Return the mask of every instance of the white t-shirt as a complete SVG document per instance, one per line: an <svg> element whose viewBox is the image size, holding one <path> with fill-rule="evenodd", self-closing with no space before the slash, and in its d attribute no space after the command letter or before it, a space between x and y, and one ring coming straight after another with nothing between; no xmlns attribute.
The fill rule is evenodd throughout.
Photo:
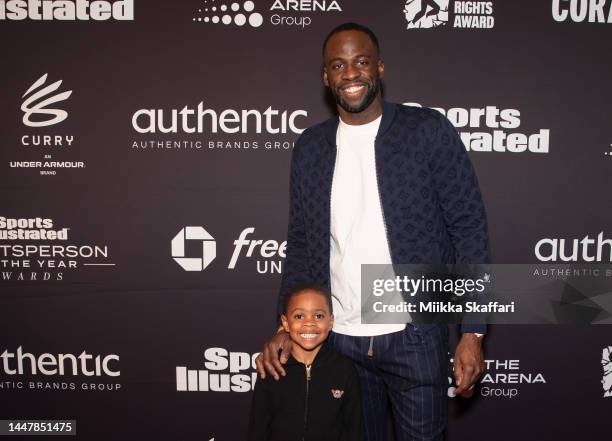
<svg viewBox="0 0 612 441"><path fill-rule="evenodd" d="M332 297L334 312L334 332L356 336L374 336L400 331L406 327L401 324L361 324L361 264L392 264L384 223L375 166L375 140L381 120L380 116L377 120L361 125L349 125L340 120L336 136L337 152L331 195L331 228L330 269Z"/></svg>

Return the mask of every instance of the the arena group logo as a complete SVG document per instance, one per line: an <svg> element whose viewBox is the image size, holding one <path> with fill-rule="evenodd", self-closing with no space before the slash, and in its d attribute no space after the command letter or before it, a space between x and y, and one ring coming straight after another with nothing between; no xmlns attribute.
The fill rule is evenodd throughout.
<svg viewBox="0 0 612 441"><path fill-rule="evenodd" d="M570 21L578 23L586 22L591 23L612 23L612 0L552 0L552 17L557 22L563 22Z"/></svg>
<svg viewBox="0 0 612 441"><path fill-rule="evenodd" d="M247 25L254 28L258 28L262 25L264 20L262 14L255 10L255 3L249 0L244 2L228 2L211 0L205 2L205 6L198 8L196 16L193 17L192 21L210 24L234 25L240 27Z"/></svg>
<svg viewBox="0 0 612 441"><path fill-rule="evenodd" d="M0 392L4 390L68 391L82 390L87 391L119 391L122 386L116 381L121 374L119 365L120 359L118 354L97 355L84 350L79 353L43 353L39 354L26 351L22 345L14 349L0 349L0 373L3 380L0 384Z"/></svg>
<svg viewBox="0 0 612 441"><path fill-rule="evenodd" d="M524 369L521 365L521 360L517 359L490 359L485 361L485 372L479 382L480 384L479 391L481 396L488 398L516 398L524 389L541 384L545 384L546 380L543 373ZM454 397L455 386L453 384L453 379L449 377L448 397ZM453 364L452 357L449 363Z"/></svg>
<svg viewBox="0 0 612 441"><path fill-rule="evenodd" d="M107 1L99 0L93 1L81 0L58 1L54 0L1 0L0 5L0 20L20 21L24 20L39 21L49 21L53 20L62 21L106 21L110 19L128 21L134 20L134 0L125 0Z"/></svg>
<svg viewBox="0 0 612 441"><path fill-rule="evenodd" d="M267 22L273 26L282 26L306 28L311 25L314 19L321 14L342 12L341 0L276 0L264 2L260 0L254 1L235 2L223 0L208 0L204 2L204 6L200 5L192 18L192 21L209 25L218 25L259 28Z"/></svg>
<svg viewBox="0 0 612 441"><path fill-rule="evenodd" d="M69 227L57 228L51 218L38 217L34 218L8 218L0 215L0 282L49 282L65 280L65 272L74 272L90 268L100 268L113 267L114 263L109 262L109 245L89 244L77 244L69 243Z"/></svg>
<svg viewBox="0 0 612 441"><path fill-rule="evenodd" d="M490 29L494 27L495 20L493 14L493 1L432 0L406 0L403 11L407 24L407 29L425 29L443 27L451 23L450 27L455 28L482 29Z"/></svg>
<svg viewBox="0 0 612 441"><path fill-rule="evenodd" d="M273 239L264 239L258 238L254 227L247 227L242 230L233 242L233 249L231 257L227 265L227 270L234 270L241 269L254 270L259 274L282 274L283 263L286 256L286 241L279 242ZM172 258L186 271L203 271L211 264L217 255L217 240L201 226L189 226L181 229L174 237L171 242ZM188 241L195 242L199 251L194 255L189 255L187 248Z"/></svg>
<svg viewBox="0 0 612 441"><path fill-rule="evenodd" d="M519 109L505 108L499 108L495 106L485 106L480 108L467 108L455 107L447 109L436 107L431 108L444 114L457 129L463 143L468 151L480 152L517 153L529 152L534 153L549 153L550 129L541 129L536 133L524 133L514 130L519 128L521 124L521 113ZM419 103L405 103L403 105L421 107Z"/></svg>
<svg viewBox="0 0 612 441"><path fill-rule="evenodd" d="M603 231L594 236L586 235L581 238L543 238L536 243L534 249L534 253L537 259L542 262L612 262L612 239L606 238Z"/></svg>
<svg viewBox="0 0 612 441"><path fill-rule="evenodd" d="M604 392L603 397L607 398L612 397L612 346L608 346L602 350L602 358L601 362L603 371L603 376L601 381Z"/></svg>
<svg viewBox="0 0 612 441"><path fill-rule="evenodd" d="M230 351L226 348L216 347L204 349L204 369L190 369L185 366L176 366L176 390L180 392L248 392L253 390L257 377L255 359L259 353L252 354L245 352Z"/></svg>
<svg viewBox="0 0 612 441"><path fill-rule="evenodd" d="M55 176L59 170L74 169L82 169L86 166L84 161L78 161L54 159L54 155L65 155L74 145L76 136L62 132L54 126L60 125L69 117L68 111L64 107L72 94L72 90L59 91L64 80L59 80L48 83L48 76L47 72L33 82L26 90L22 97L23 101L19 109L23 112L22 121L28 132L21 135L20 140L21 148L41 154L41 159L32 161L28 154L28 160L9 160L9 167L13 169L30 169L37 170L40 176Z"/></svg>
<svg viewBox="0 0 612 441"><path fill-rule="evenodd" d="M240 151L244 152L265 151L290 151L294 145L294 136L302 133L308 125L304 120L308 115L307 110L282 110L269 106L263 110L257 109L227 109L219 110L205 107L204 102L200 101L195 107L185 106L180 109L138 109L132 116L132 128L140 135L150 136L146 139L134 139L131 143L132 150L147 151ZM165 138L160 138L160 133Z"/></svg>

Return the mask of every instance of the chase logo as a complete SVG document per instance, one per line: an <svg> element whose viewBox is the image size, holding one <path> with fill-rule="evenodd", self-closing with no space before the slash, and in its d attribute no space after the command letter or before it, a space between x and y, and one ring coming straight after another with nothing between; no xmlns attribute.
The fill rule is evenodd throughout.
<svg viewBox="0 0 612 441"><path fill-rule="evenodd" d="M21 109L24 113L22 121L26 126L33 127L41 127L53 125L63 121L67 118L68 114L65 110L49 108L47 106L66 100L71 96L72 91L66 91L50 96L49 95L58 90L62 83L62 79L46 86L47 75L46 73L32 84L22 97L26 98L22 104ZM43 116L43 119L32 120L33 115ZM45 116L50 116L50 118L45 118Z"/></svg>
<svg viewBox="0 0 612 441"><path fill-rule="evenodd" d="M197 226L189 226L181 229L171 241L171 251L173 259L186 271L202 271L216 258L216 243L214 239L204 228ZM187 240L196 240L201 241L201 257L186 257L185 246Z"/></svg>

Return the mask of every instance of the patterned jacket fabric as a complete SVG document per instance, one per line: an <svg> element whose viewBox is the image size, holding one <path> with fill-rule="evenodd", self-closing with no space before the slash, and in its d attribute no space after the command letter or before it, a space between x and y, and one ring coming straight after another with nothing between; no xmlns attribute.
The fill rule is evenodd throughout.
<svg viewBox="0 0 612 441"><path fill-rule="evenodd" d="M375 142L376 170L383 215L392 262L396 264L458 263L483 264L490 262L487 221L484 207L475 172L458 133L444 115L434 110L384 102L382 119ZM336 154L336 135L339 119L334 117L303 131L293 150L290 179L290 207L286 259L278 302L278 315L282 312L283 296L293 285L303 282L314 282L330 288L330 204L332 183ZM463 324L462 332L485 332L485 326Z"/></svg>

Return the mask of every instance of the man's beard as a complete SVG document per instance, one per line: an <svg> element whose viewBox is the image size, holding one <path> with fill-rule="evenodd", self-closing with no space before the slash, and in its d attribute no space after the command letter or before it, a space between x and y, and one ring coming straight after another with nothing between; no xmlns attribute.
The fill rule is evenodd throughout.
<svg viewBox="0 0 612 441"><path fill-rule="evenodd" d="M378 94L381 88L381 83L380 78L377 77L372 83L364 83L367 87L366 93L362 101L359 105L353 107L346 102L343 98L340 91L340 86L332 89L333 94L337 104L346 111L350 113L359 113L365 110L374 100Z"/></svg>

